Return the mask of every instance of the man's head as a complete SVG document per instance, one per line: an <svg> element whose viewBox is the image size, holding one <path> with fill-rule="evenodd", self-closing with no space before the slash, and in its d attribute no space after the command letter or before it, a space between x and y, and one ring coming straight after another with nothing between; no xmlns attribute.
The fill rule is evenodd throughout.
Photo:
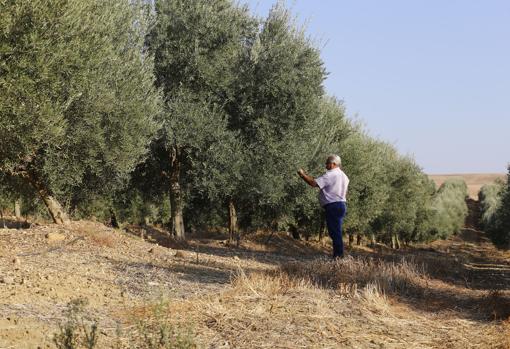
<svg viewBox="0 0 510 349"><path fill-rule="evenodd" d="M340 167L341 163L341 157L335 154L330 154L332 155L329 155L326 161L326 168L329 170L339 167Z"/></svg>

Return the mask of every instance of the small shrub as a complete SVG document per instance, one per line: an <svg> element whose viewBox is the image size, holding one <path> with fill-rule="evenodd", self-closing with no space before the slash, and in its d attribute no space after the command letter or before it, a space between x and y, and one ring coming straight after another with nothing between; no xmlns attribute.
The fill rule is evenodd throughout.
<svg viewBox="0 0 510 349"><path fill-rule="evenodd" d="M113 236L105 234L97 233L99 234L92 235L91 238L90 238L94 245L98 246L103 247L113 248L115 245L115 240Z"/></svg>
<svg viewBox="0 0 510 349"><path fill-rule="evenodd" d="M110 231L106 230L100 225L93 225L86 223L82 223L79 229L79 232L86 236L89 241L96 246L103 247L113 248L116 244L116 239L115 234Z"/></svg>
<svg viewBox="0 0 510 349"><path fill-rule="evenodd" d="M129 343L128 348L148 349L191 349L197 347L193 339L192 331L188 328L183 329L178 327L171 323L170 315L168 312L168 306L167 302L162 301L157 304L146 309L141 316L136 322L136 329L130 336L128 340Z"/></svg>
<svg viewBox="0 0 510 349"><path fill-rule="evenodd" d="M79 298L68 303L66 311L66 321L59 326L59 332L55 334L53 341L58 349L77 349L79 348L94 349L98 342L98 328L96 320L92 320L85 314L85 308L89 302L85 299ZM93 322L89 326L89 322Z"/></svg>

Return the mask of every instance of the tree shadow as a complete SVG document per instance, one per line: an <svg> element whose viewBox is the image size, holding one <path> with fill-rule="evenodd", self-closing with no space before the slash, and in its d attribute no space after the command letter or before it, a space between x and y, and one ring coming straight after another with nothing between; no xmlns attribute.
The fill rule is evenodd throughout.
<svg viewBox="0 0 510 349"><path fill-rule="evenodd" d="M423 268L429 277L457 286L475 290L488 291L499 290L503 291L510 289L510 260L499 256L497 251L483 233L473 229L464 229L460 234L453 238L445 246L439 245L419 248L414 247L395 250L380 246L375 250L361 250L355 249L350 253L354 256L361 256L377 258L389 262L398 262L404 258Z"/></svg>
<svg viewBox="0 0 510 349"><path fill-rule="evenodd" d="M355 258L369 258L385 263L401 263L403 259L418 266L427 281L417 283L400 280L396 282L407 282L407 288L388 294L418 309L430 312L436 312L448 310L462 313L465 317L481 321L510 317L510 261L506 260L494 255L494 248L482 233L472 229L467 229L446 244L435 246L405 248L394 250L381 246L377 249L353 249L349 254ZM172 239L165 230L152 227L130 228L127 233L145 238L162 246L195 252L199 255L208 255L226 258L236 258L254 261L276 267L295 262L305 266L318 260L327 261L324 247L293 239L282 234L272 234L269 246L264 244L268 238L268 234L248 236L239 247L228 245L221 236L213 238L196 238L183 242ZM194 262L190 258L186 261L174 262L170 265L160 266L145 263L131 264L131 267L141 273L148 268L164 269L169 273L174 273L179 279L203 285L224 285L229 283L236 268L230 264L215 260L213 264L198 261ZM258 269L246 269L245 272L262 271ZM253 249L262 247L264 251ZM266 267L262 272L268 272Z"/></svg>
<svg viewBox="0 0 510 349"><path fill-rule="evenodd" d="M155 287L161 289L166 289L179 297L188 297L193 294L207 293L209 291L221 289L230 284L234 276L238 274L240 267L235 265L215 261L211 263L206 259L182 258L174 257L170 260L155 262L130 262L119 260L109 257L104 258L112 265L113 269L119 276L116 281L119 286L134 295L145 296L153 293ZM262 269L254 268L241 268L245 272L260 272Z"/></svg>
<svg viewBox="0 0 510 349"><path fill-rule="evenodd" d="M472 320L484 322L489 322L495 320L504 320L510 318L510 293L499 290L492 289L488 289L484 291L479 290L465 289L458 287L445 287L439 283L431 282L412 282L407 285L407 289L403 292L394 293L393 296L405 303L419 310L433 313L448 311L454 312Z"/></svg>
<svg viewBox="0 0 510 349"><path fill-rule="evenodd" d="M161 246L174 249L188 249L190 244L185 240L179 240L175 239L171 236L170 232L163 228L158 227L150 225L128 225L122 230L129 235L135 236L143 239L151 243L156 243Z"/></svg>
<svg viewBox="0 0 510 349"><path fill-rule="evenodd" d="M481 322L506 319L510 317L510 292L494 290L483 291L468 289L447 284L437 280L430 280L427 275L414 270L411 263L405 259L398 262L370 256L356 256L337 261L318 261L309 265L299 262L282 266L278 271L294 279L302 279L310 281L318 287L327 289L340 290L347 285L355 285L357 289L375 284L382 293L417 310L430 313L449 312L457 313L461 317Z"/></svg>
<svg viewBox="0 0 510 349"><path fill-rule="evenodd" d="M472 320L484 322L489 322L495 320L507 320L510 316L510 293L496 290L490 290L483 292L479 291L463 290L459 288L451 288L435 287L434 284L422 285L415 284L410 286L408 292L401 294L395 294L395 297L412 306L417 309L428 312L436 312L450 311L458 313Z"/></svg>
<svg viewBox="0 0 510 349"><path fill-rule="evenodd" d="M22 221L12 217L2 217L4 218L0 218L0 229L4 228L5 229L29 229L31 225L28 221Z"/></svg>
<svg viewBox="0 0 510 349"><path fill-rule="evenodd" d="M236 244L229 244L225 236L217 233L209 234L190 234L189 239L184 241L174 239L166 229L150 226L139 226L131 225L124 228L125 233L142 238L148 242L156 243L161 246L179 250L184 250L208 254L221 257L237 257L247 259L252 259L258 262L277 265L277 264L291 260L300 259L310 260L324 255L324 250L319 247L311 245L305 241L293 239L282 233L276 233L269 235L265 233L257 233L245 235L239 246Z"/></svg>

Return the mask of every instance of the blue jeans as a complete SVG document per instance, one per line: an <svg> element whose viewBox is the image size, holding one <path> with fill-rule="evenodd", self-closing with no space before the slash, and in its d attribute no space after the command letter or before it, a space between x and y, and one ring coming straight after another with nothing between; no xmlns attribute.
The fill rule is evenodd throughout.
<svg viewBox="0 0 510 349"><path fill-rule="evenodd" d="M342 228L343 220L345 216L347 209L345 202L333 202L335 203L330 203L324 206L326 213L326 221L329 234L333 242L333 257L342 257L344 249L343 247L342 232Z"/></svg>

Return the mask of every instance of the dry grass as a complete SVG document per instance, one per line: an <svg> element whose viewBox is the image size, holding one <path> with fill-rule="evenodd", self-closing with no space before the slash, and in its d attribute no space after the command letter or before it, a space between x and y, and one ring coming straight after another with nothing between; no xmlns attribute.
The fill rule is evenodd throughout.
<svg viewBox="0 0 510 349"><path fill-rule="evenodd" d="M278 266L249 273L240 267L227 288L217 293L168 302L168 322L177 328L192 322L197 346L207 348L509 348L510 325L504 321L510 310L508 291L492 291L485 289L473 289L452 281L460 278L459 269L470 260L469 256L438 252L432 249L422 249L401 256L395 252L363 255L357 252L352 256L335 262L322 258L305 261L281 262Z"/></svg>
<svg viewBox="0 0 510 349"><path fill-rule="evenodd" d="M368 257L347 258L333 262L324 259L305 264L298 262L285 264L281 267L281 271L293 277L309 280L313 283L321 287L327 287L335 289L341 289L347 287L344 285L350 285L355 288L364 287L368 285L375 287L384 294L388 293L404 295L412 292L416 292L417 286L421 286L427 282L427 278L423 271L423 267L419 267L415 264L411 263L404 259L399 262L388 262L380 259L376 259Z"/></svg>
<svg viewBox="0 0 510 349"><path fill-rule="evenodd" d="M90 236L90 240L94 245L102 247L106 247L113 248L116 244L115 238L110 234L101 233L97 233Z"/></svg>
<svg viewBox="0 0 510 349"><path fill-rule="evenodd" d="M112 248L116 246L118 241L118 237L112 230L103 228L105 227L101 224L91 222L83 221L73 222L75 231L84 236L94 245L99 247L103 247Z"/></svg>
<svg viewBox="0 0 510 349"><path fill-rule="evenodd" d="M393 296L405 295L420 298L416 291L418 286L428 282L427 275L417 266L404 260L400 262L385 262L363 258L351 258L336 262L320 260L309 263L289 263L268 272L258 272L247 275L241 268L232 280L230 288L218 294L169 303L168 312L173 315L170 320L176 325L184 321L194 323L199 347L222 348L453 348L505 348L509 327L506 323L488 322L463 318L446 311L440 313L423 311L397 301Z"/></svg>
<svg viewBox="0 0 510 349"><path fill-rule="evenodd" d="M2 275L12 275L18 283L0 286L7 301L0 308L5 316L0 322L0 347L41 347L43 333L53 333L52 327L68 297L79 294L88 298L101 329L101 348L126 348L144 333L151 333L156 341L163 330L167 338L183 338L200 348L510 348L510 323L503 320L510 311L508 284L507 257L480 239L468 239L464 236L428 246L390 250L352 249L352 256L334 263L322 256L320 243L302 253L284 255L246 248L232 249L215 240L191 241L187 249L176 251L151 244L127 233L81 222L74 223L64 232L67 243L49 247L44 235L57 227L35 227L21 233L17 230L1 231L0 239L8 255L1 256L0 271ZM296 245L293 239L274 234L271 238L286 251L292 251ZM116 322L121 325L123 343L116 343ZM104 245L101 236L111 236L114 248ZM156 314L162 297L168 301L160 315ZM7 318L23 319L23 326L16 327ZM21 259L18 263L11 262L15 256Z"/></svg>
<svg viewBox="0 0 510 349"><path fill-rule="evenodd" d="M501 325L501 336L503 337L502 344L502 348L507 349L509 349L510 347L510 318L509 320L505 320Z"/></svg>
<svg viewBox="0 0 510 349"><path fill-rule="evenodd" d="M510 321L510 299L504 296L500 290L491 290L486 293L481 302L480 307L485 308L488 312L493 320L505 320Z"/></svg>

